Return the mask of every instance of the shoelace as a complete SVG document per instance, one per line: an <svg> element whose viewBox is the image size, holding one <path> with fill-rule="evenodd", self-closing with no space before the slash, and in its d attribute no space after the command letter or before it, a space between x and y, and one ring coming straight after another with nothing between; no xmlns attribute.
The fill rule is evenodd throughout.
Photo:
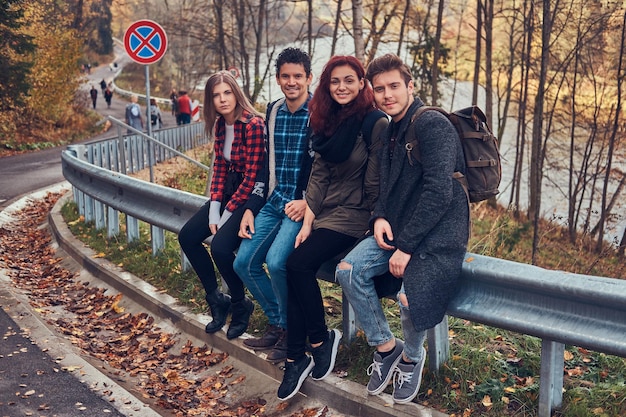
<svg viewBox="0 0 626 417"><path fill-rule="evenodd" d="M401 388L404 383L410 383L413 376L413 371L409 372L405 372L403 371L398 367L396 367L394 371L393 380L393 384L399 388Z"/></svg>
<svg viewBox="0 0 626 417"><path fill-rule="evenodd" d="M372 364L367 368L367 375L370 376L373 372L377 373L379 378L382 378L381 366L384 362L377 362L379 361L374 360Z"/></svg>

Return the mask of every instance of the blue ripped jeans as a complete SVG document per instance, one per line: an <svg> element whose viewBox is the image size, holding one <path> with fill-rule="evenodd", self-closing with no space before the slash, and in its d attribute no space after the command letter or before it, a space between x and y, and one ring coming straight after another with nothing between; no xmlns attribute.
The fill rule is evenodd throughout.
<svg viewBox="0 0 626 417"><path fill-rule="evenodd" d="M335 275L355 313L358 324L364 332L370 346L377 346L392 340L393 336L376 292L373 277L389 272L388 262L394 251L381 249L372 235L363 240L345 256L341 263L345 262L351 265L351 269L341 269L338 265ZM422 347L426 337L426 331L416 331L409 314L409 306L405 306L399 302L402 328L405 341L404 353L407 358L414 362L422 361ZM399 293L404 294L404 286L402 286Z"/></svg>

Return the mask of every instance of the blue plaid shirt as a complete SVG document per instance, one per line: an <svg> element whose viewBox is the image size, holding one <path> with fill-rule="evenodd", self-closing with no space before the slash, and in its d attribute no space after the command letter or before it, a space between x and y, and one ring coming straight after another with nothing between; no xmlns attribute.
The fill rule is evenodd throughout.
<svg viewBox="0 0 626 417"><path fill-rule="evenodd" d="M303 195L295 196L302 162L302 158L308 148L308 140L307 136L309 115L308 100L295 112L291 113L284 102L278 110L274 130L274 148L276 164L275 170L276 174L276 185L268 200L277 209L282 211L288 202L298 199L304 199Z"/></svg>

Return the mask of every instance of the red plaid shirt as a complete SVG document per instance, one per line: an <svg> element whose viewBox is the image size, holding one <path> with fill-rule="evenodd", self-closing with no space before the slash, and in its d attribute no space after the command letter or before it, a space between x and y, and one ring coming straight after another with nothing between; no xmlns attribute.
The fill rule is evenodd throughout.
<svg viewBox="0 0 626 417"><path fill-rule="evenodd" d="M222 201L224 186L228 169L243 173L243 180L235 193L227 203L225 209L232 212L246 203L250 196L255 185L257 173L265 158L265 144L264 138L265 122L261 117L255 116L244 110L243 116L234 123L234 140L232 145L230 165L224 158L225 128L225 119L220 116L215 125L215 138L214 149L215 159L210 194L211 201ZM242 134L245 128L245 139Z"/></svg>

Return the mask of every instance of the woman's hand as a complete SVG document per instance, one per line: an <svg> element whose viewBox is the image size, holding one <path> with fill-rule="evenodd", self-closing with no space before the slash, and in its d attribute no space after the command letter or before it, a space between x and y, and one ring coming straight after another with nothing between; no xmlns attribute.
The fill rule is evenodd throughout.
<svg viewBox="0 0 626 417"><path fill-rule="evenodd" d="M253 234L255 233L254 226L254 217L253 213L250 209L246 209L243 215L240 225L238 236L243 239L251 239Z"/></svg>
<svg viewBox="0 0 626 417"><path fill-rule="evenodd" d="M295 242L294 248L296 248L308 238L311 233L312 229L311 225L303 225L300 231L296 237Z"/></svg>

